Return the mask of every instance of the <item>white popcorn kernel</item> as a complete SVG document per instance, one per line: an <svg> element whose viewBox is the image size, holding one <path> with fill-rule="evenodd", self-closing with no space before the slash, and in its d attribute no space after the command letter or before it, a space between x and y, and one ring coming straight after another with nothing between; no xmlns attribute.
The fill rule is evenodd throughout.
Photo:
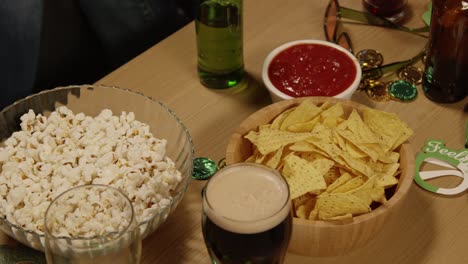
<svg viewBox="0 0 468 264"><path fill-rule="evenodd" d="M133 148L129 148L127 152L127 157L129 161L137 162L141 161L142 155L143 154L140 149L139 149L135 147L131 147Z"/></svg>
<svg viewBox="0 0 468 264"><path fill-rule="evenodd" d="M43 131L46 127L47 119L48 118L42 115L43 114L38 114L36 117L34 124L34 130L37 131Z"/></svg>
<svg viewBox="0 0 468 264"><path fill-rule="evenodd" d="M78 121L82 121L84 120L86 116L85 114L81 112L81 113L76 114L74 117L74 119Z"/></svg>
<svg viewBox="0 0 468 264"><path fill-rule="evenodd" d="M109 109L105 109L103 110L102 110L100 114L99 114L97 118L99 119L108 120L113 116L113 114L111 110Z"/></svg>
<svg viewBox="0 0 468 264"><path fill-rule="evenodd" d="M103 153L105 153L104 155L97 159L96 164L99 167L104 167L109 165L113 162L114 156L115 155L111 152L107 152L109 151Z"/></svg>
<svg viewBox="0 0 468 264"><path fill-rule="evenodd" d="M18 186L10 191L7 196L6 199L10 205L17 207L15 206L17 206L22 202L26 195L26 188L22 186Z"/></svg>
<svg viewBox="0 0 468 264"><path fill-rule="evenodd" d="M7 146L12 146L12 147L16 146L19 142L18 141L15 137L10 137L6 140L5 140L4 144Z"/></svg>
<svg viewBox="0 0 468 264"><path fill-rule="evenodd" d="M155 138L151 133L148 125L136 120L133 112L124 112L119 116L113 116L111 110L104 110L95 118L80 113L76 115L67 107L59 107L47 117L30 111L22 117L22 131L16 132L4 142L6 146L0 149L0 214L11 222L38 233L43 233L43 216L48 205L53 199L64 191L79 185L94 183L108 184L122 189L133 203L137 219L142 221L154 216L162 208L169 205L172 198L170 193L182 179L182 175L176 169L173 162L166 155L166 140ZM102 203L101 200L112 200L108 194L77 197L75 202L86 202L91 206L83 208L80 214L89 214L89 221L81 223L73 223L75 214L68 215L68 223L57 227L57 231L63 235L102 233L107 228L116 228L119 224L124 222L122 213L116 211L108 212L104 210L110 203ZM99 204L103 210L99 213L92 210L92 203ZM99 221L104 222L111 217L111 225L103 226Z"/></svg>
<svg viewBox="0 0 468 264"><path fill-rule="evenodd" d="M73 112L68 108L65 106L61 106L56 109L56 113L57 111L63 119L64 118L68 116L73 116Z"/></svg>
<svg viewBox="0 0 468 264"><path fill-rule="evenodd" d="M3 148L0 148L0 163L6 162L9 158L9 156L13 155L14 151L14 148L11 146L7 146Z"/></svg>
<svg viewBox="0 0 468 264"><path fill-rule="evenodd" d="M1 184L0 187L0 195L3 197L7 195L8 193L9 188L8 187L6 184Z"/></svg>

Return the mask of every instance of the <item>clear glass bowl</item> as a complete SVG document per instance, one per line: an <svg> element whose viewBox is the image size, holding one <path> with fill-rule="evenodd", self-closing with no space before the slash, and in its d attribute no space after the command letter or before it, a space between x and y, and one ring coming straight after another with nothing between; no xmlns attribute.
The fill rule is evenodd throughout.
<svg viewBox="0 0 468 264"><path fill-rule="evenodd" d="M188 130L174 112L162 103L139 93L121 88L96 85L84 85L80 86L73 86L61 87L39 93L18 101L2 110L0 114L0 143L10 136L14 132L20 130L20 117L31 109L38 113L46 115L60 106L65 105L75 113L82 112L87 115L96 116L104 109L110 109L117 116L123 111L134 112L136 119L149 125L152 133L155 137L167 140L166 155L174 161L178 170L182 173L183 178L174 191L171 203L149 219L139 223L141 236L145 238L159 227L175 209L183 197L191 177L193 166L193 158L194 152L192 140ZM8 222L5 218L0 216L0 229L18 241L37 250L44 251L45 238L43 234L39 234Z"/></svg>

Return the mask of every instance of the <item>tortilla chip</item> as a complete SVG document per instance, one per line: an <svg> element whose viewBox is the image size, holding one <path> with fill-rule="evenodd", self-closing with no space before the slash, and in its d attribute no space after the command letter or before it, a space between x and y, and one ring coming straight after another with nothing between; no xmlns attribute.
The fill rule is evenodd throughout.
<svg viewBox="0 0 468 264"><path fill-rule="evenodd" d="M344 193L350 191L351 191L360 187L367 181L367 177L361 175L353 178L350 174L351 179L350 179L346 181L342 184L341 185L336 187L331 193Z"/></svg>
<svg viewBox="0 0 468 264"><path fill-rule="evenodd" d="M370 207L364 203L361 199L351 194L343 193L336 193L332 194L323 194L318 196L316 203L316 208L318 212L318 219L324 220L329 219L335 217L343 216L347 214L357 215L365 213L371 211Z"/></svg>
<svg viewBox="0 0 468 264"><path fill-rule="evenodd" d="M296 208L296 214L298 218L307 219L309 218L310 212L314 209L316 201L315 199L308 199L306 202L300 205Z"/></svg>
<svg viewBox="0 0 468 264"><path fill-rule="evenodd" d="M352 177L349 173L345 173L338 178L331 184L327 186L326 192L331 193L336 189L343 185L347 182L353 179L353 175Z"/></svg>
<svg viewBox="0 0 468 264"><path fill-rule="evenodd" d="M296 107L295 107L288 109L283 112L275 118L272 122L270 127L271 129L275 129L279 130L282 124L287 117Z"/></svg>
<svg viewBox="0 0 468 264"><path fill-rule="evenodd" d="M276 169L280 163L283 153L284 147L281 147L280 149L273 153L275 154L267 161L265 165L270 167L274 169Z"/></svg>
<svg viewBox="0 0 468 264"><path fill-rule="evenodd" d="M307 122L294 124L289 126L288 129L288 131L295 132L309 132L313 130L314 126L320 122L320 117L316 117L311 120Z"/></svg>
<svg viewBox="0 0 468 264"><path fill-rule="evenodd" d="M295 142L302 141L312 136L312 133L295 133L286 131L276 130L270 128L266 128L258 132L252 131L248 133L245 137L253 143L258 149L261 154L266 155L277 150L282 147Z"/></svg>
<svg viewBox="0 0 468 264"><path fill-rule="evenodd" d="M285 163L283 169L283 173L290 188L290 194L291 200L306 193L319 191L326 188L326 184L323 176L333 165L332 161L324 159L316 160L312 162L303 159L295 155L288 155L285 159Z"/></svg>
<svg viewBox="0 0 468 264"><path fill-rule="evenodd" d="M384 168L382 172L378 174L378 179L377 177L376 183L378 186L385 187L389 187L394 185L398 183L398 179L395 176L398 170L400 165L399 163L394 163L396 164L386 164L383 166Z"/></svg>
<svg viewBox="0 0 468 264"><path fill-rule="evenodd" d="M350 192L351 193L362 200L368 205L370 206L373 201L379 202L382 203L386 202L385 192L384 188L377 185L376 182L377 176L374 176L366 181L362 186Z"/></svg>
<svg viewBox="0 0 468 264"><path fill-rule="evenodd" d="M327 185L328 186L329 186L338 179L341 175L338 167L334 166L324 175L324 179Z"/></svg>
<svg viewBox="0 0 468 264"><path fill-rule="evenodd" d="M363 117L363 121L375 134L380 136L377 137L380 143L383 147L384 152L392 151L408 139L414 132L403 122L399 118L396 114L368 108L361 110Z"/></svg>
<svg viewBox="0 0 468 264"><path fill-rule="evenodd" d="M342 106L340 103L336 103L322 112L320 114L321 119L324 120L328 118L336 118L334 119L340 118L344 116L344 111Z"/></svg>
<svg viewBox="0 0 468 264"><path fill-rule="evenodd" d="M321 109L315 105L312 101L308 100L305 100L287 116L281 125L280 129L283 130L287 130L289 126L296 124L303 123L311 120L321 112Z"/></svg>

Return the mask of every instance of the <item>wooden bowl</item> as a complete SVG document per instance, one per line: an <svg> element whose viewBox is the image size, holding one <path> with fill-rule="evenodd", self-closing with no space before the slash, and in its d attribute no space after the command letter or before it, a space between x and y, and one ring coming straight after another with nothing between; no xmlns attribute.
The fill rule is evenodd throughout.
<svg viewBox="0 0 468 264"><path fill-rule="evenodd" d="M346 222L332 222L294 218L292 236L288 251L294 253L309 256L329 256L342 255L352 250L363 246L376 236L394 215L398 215L398 209L401 205L412 184L412 176L414 169L414 156L409 145L405 143L400 148L400 167L402 171L399 182L393 195L388 201L369 213L353 217L353 219ZM297 105L307 98L299 98L277 102L254 113L241 123L238 128L229 139L226 154L226 163L230 164L245 161L252 153L252 146L250 142L242 137L250 131L258 129L259 125L270 123L275 117L285 110ZM319 105L326 101L333 103L342 103L346 115L353 109L363 109L367 106L346 100L324 97L308 97Z"/></svg>

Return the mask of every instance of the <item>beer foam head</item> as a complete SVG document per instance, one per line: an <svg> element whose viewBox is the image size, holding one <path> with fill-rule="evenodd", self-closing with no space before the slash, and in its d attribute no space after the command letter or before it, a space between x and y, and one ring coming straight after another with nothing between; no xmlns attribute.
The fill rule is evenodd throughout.
<svg viewBox="0 0 468 264"><path fill-rule="evenodd" d="M285 181L278 172L262 165L254 164L244 163L229 166L219 171L208 183L205 192L204 202L203 206L206 214L214 223L226 230L238 233L256 233L268 230L279 224L290 212L290 207L288 187Z"/></svg>

